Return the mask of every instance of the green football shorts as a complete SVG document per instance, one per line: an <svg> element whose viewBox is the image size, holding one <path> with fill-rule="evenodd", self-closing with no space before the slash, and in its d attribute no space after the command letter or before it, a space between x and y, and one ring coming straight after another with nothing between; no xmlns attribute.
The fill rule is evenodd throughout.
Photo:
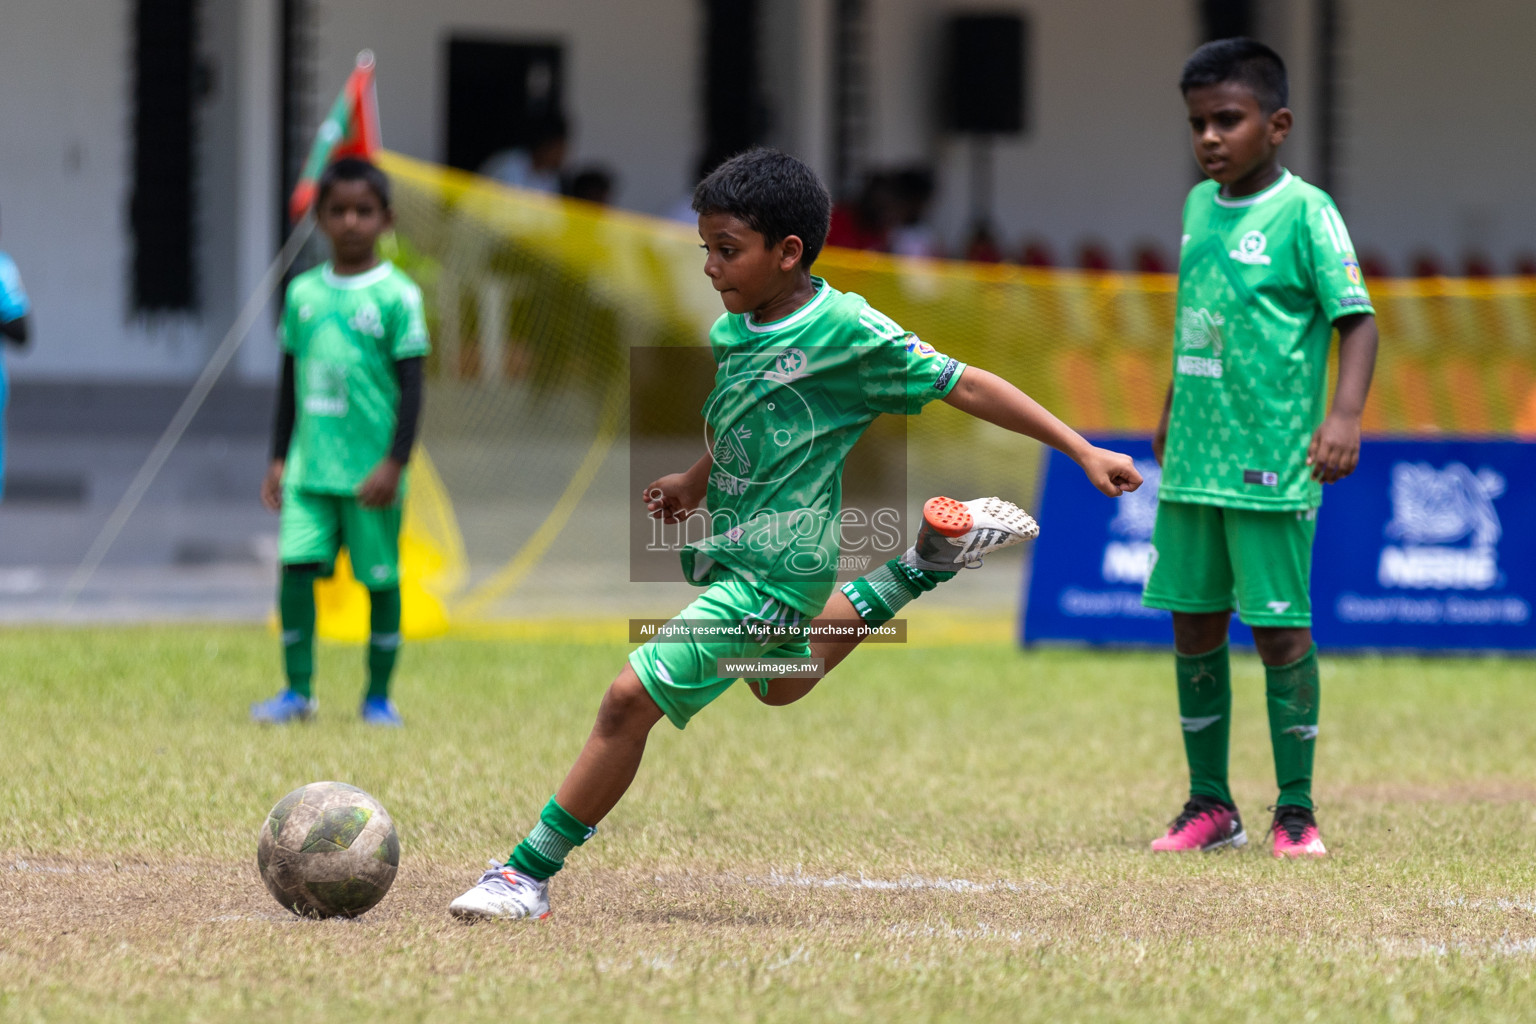
<svg viewBox="0 0 1536 1024"><path fill-rule="evenodd" d="M1152 538L1152 567L1143 595L1144 606L1186 613L1207 613L1236 610L1242 622L1250 626L1294 628L1311 626L1310 575L1317 510L1260 511L1160 500Z"/></svg>
<svg viewBox="0 0 1536 1024"><path fill-rule="evenodd" d="M662 633L633 651L628 659L646 689L670 721L681 730L691 718L728 689L737 679L717 674L717 659L782 658L811 658L810 644L802 634L787 638L760 635L761 628L798 629L804 617L798 610L764 594L745 581L729 579L714 583L664 627ZM747 679L766 694L768 679Z"/></svg>
<svg viewBox="0 0 1536 1024"><path fill-rule="evenodd" d="M385 508L364 508L354 496L285 489L280 518L279 555L282 564L322 563L322 575L331 575L341 545L348 550L355 578L370 590L386 590L399 586L399 537L402 521L402 507L399 503Z"/></svg>

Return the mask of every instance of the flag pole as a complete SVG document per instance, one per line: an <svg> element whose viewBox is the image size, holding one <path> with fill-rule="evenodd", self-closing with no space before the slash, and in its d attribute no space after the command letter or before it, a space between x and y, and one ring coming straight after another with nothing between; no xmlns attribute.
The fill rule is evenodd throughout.
<svg viewBox="0 0 1536 1024"><path fill-rule="evenodd" d="M64 588L62 599L63 610L70 611L193 419L204 403L216 382L235 355L315 228L315 217L307 213L295 227L201 373Z"/></svg>

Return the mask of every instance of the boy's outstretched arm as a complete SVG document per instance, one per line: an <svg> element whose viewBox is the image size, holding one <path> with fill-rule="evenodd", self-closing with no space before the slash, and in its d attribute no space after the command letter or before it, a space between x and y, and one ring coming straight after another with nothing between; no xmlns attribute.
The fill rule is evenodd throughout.
<svg viewBox="0 0 1536 1024"><path fill-rule="evenodd" d="M1335 323L1339 333L1339 360L1338 379L1332 404L1323 422L1314 433L1308 450L1307 463L1311 468L1312 479L1330 484L1351 474L1358 464L1362 415L1373 374L1379 334L1371 314L1359 314L1339 318Z"/></svg>
<svg viewBox="0 0 1536 1024"><path fill-rule="evenodd" d="M944 401L952 406L978 418L1052 446L1072 458L1101 492L1113 497L1140 487L1142 479L1129 456L1094 446L1019 389L991 372L969 365Z"/></svg>
<svg viewBox="0 0 1536 1024"><path fill-rule="evenodd" d="M641 496L649 515L668 523L675 523L684 519L702 504L706 494L709 470L713 463L712 454L706 453L692 467L681 473L668 474L647 485Z"/></svg>

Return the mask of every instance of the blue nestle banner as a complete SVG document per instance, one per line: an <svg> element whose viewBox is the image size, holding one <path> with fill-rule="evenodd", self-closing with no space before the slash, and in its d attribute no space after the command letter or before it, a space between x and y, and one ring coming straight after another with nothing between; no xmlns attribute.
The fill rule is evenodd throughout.
<svg viewBox="0 0 1536 1024"><path fill-rule="evenodd" d="M1536 445L1513 442L1463 441L1366 441L1362 447L1360 466L1348 480L1327 487L1318 520L1312 574L1313 629L1318 645L1332 649L1503 650L1536 651L1536 530L1530 522L1536 507ZM1023 643L1171 644L1170 613L1140 607L1140 593L1147 574L1160 474L1147 441L1119 438L1102 442L1132 455L1147 482L1140 490L1115 501L1104 499L1069 459L1053 450L1047 463L1039 514L1043 533L1035 547L1022 628ZM1251 635L1234 617L1233 642L1251 644Z"/></svg>

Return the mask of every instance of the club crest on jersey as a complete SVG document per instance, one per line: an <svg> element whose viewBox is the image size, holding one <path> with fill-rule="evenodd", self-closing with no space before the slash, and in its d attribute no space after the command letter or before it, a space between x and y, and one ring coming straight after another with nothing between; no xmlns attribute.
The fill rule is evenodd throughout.
<svg viewBox="0 0 1536 1024"><path fill-rule="evenodd" d="M1270 265L1271 257L1263 253L1267 246L1267 239L1263 232L1257 230L1253 230L1246 233L1241 239L1237 248L1230 251L1229 255L1232 259L1251 265Z"/></svg>
<svg viewBox="0 0 1536 1024"><path fill-rule="evenodd" d="M1348 279L1352 284L1361 285L1363 280L1360 265L1353 253L1347 253L1341 261Z"/></svg>
<svg viewBox="0 0 1536 1024"><path fill-rule="evenodd" d="M777 355L774 362L774 369L764 375L772 379L788 382L808 375L808 357L802 349L792 347L785 350Z"/></svg>
<svg viewBox="0 0 1536 1024"><path fill-rule="evenodd" d="M377 307L371 303L364 303L348 322L349 326L358 333L363 334L376 338L382 338L384 334L384 327Z"/></svg>

